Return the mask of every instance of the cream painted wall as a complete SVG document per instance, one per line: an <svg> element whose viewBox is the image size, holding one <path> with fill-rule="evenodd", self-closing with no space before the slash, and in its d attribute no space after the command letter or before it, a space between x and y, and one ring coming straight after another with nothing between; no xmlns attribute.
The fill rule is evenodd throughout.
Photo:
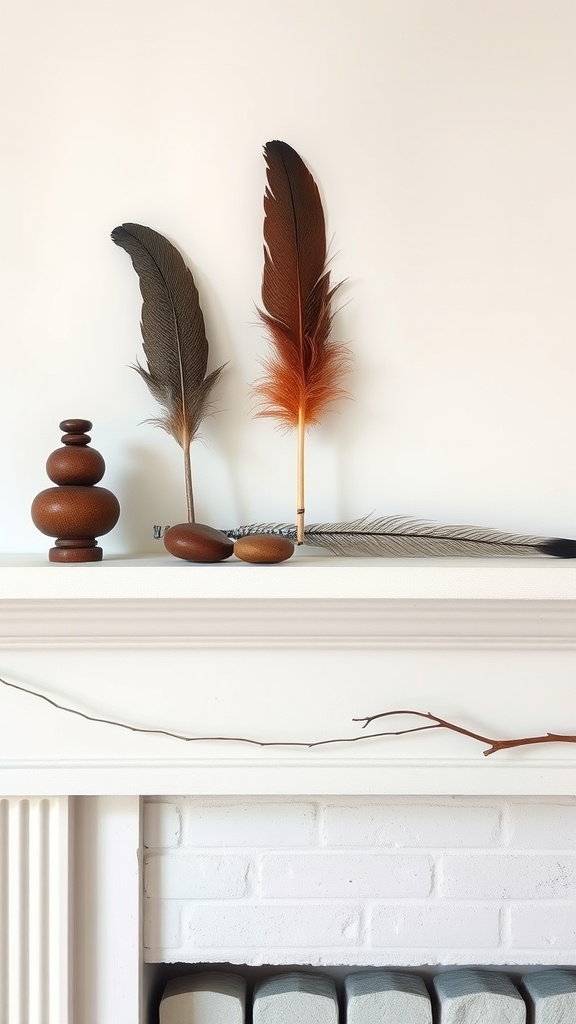
<svg viewBox="0 0 576 1024"><path fill-rule="evenodd" d="M179 451L172 439L140 422L157 411L142 382L128 366L140 352L138 285L128 257L108 239L112 227L128 219L151 225L172 239L188 258L201 292L214 364L230 361L217 394L219 410L194 448L198 518L221 528L258 520L293 519L294 442L252 417L249 391L267 344L253 312L259 299L264 164L260 149L269 138L284 138L302 153L318 179L325 199L336 279L345 278L335 330L352 348L356 362L348 386L355 400L341 403L309 437L307 510L309 521L392 513L533 532L576 535L576 479L571 460L576 427L575 261L576 215L576 6L572 0L94 0L32 0L3 5L0 44L2 367L0 417L0 550L43 551L48 544L28 520L31 497L47 484L43 462L59 440L58 421L72 415L94 419L93 441L108 461L104 483L119 495L124 516L104 545L108 553L148 549L153 523L172 523L185 517Z"/></svg>

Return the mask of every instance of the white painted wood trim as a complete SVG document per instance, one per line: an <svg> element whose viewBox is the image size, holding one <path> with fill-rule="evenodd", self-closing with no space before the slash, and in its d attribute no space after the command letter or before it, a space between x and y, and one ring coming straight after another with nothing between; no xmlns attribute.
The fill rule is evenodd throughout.
<svg viewBox="0 0 576 1024"><path fill-rule="evenodd" d="M415 760L353 760L316 761L312 758L288 762L280 760L243 761L220 758L194 762L149 760L136 762L100 759L97 763L74 760L63 762L48 761L17 765L0 762L0 786L18 795L38 789L41 783L46 794L97 795L239 795L377 796L386 795L535 795L576 795L576 761L565 760L526 762L504 759L487 761L480 755L475 760L463 761L421 759Z"/></svg>
<svg viewBox="0 0 576 1024"><path fill-rule="evenodd" d="M0 889L0 1024L74 1024L70 1016L71 976L71 946L69 932L70 898L69 797L13 797L0 801L0 859L2 879Z"/></svg>
<svg viewBox="0 0 576 1024"><path fill-rule="evenodd" d="M75 800L75 868L74 872L75 986L74 1024L144 1024L145 1018L140 998L142 975L141 910L141 821L139 796L101 796Z"/></svg>
<svg viewBox="0 0 576 1024"><path fill-rule="evenodd" d="M544 579L576 579L576 568L546 560L543 565L509 567L515 580L515 599L397 598L344 597L338 600L301 598L155 598L20 598L0 600L0 673L18 682L17 659L29 652L65 652L77 665L79 681L90 651L133 651L132 657L144 657L143 651L178 652L184 677L188 666L186 651L255 651L255 659L272 650L298 650L351 651L361 660L366 651L423 651L502 650L521 657L522 652L564 652L564 665L569 667L576 644L576 599L519 597L519 571L532 570ZM184 758L132 760L104 756L97 760L81 760L55 749L51 759L0 761L0 794L177 794L184 793L385 794L576 793L575 759L557 757L546 761L546 751L538 750L530 761L519 751L484 760L479 744L467 760L410 760L400 757L364 759L358 750L350 757L334 747L334 758L316 757L314 751L297 757L237 758L226 756ZM447 567L453 584L459 571L470 582L481 572L492 572L492 565L470 566ZM441 682L434 694L434 709L442 706ZM566 693L566 722L572 719L571 694ZM11 659L11 672L3 669L1 652ZM441 578L446 567L434 566L431 577ZM129 708L117 717L129 722ZM38 722L45 711L38 702ZM37 690L44 690L40 671ZM53 680L50 693L59 696Z"/></svg>
<svg viewBox="0 0 576 1024"><path fill-rule="evenodd" d="M379 648L425 647L447 649L474 647L529 649L571 649L576 646L576 600L411 600L373 599L328 601L322 600L271 600L263 602L246 599L198 600L8 600L0 601L0 649L69 649L98 648L176 649L215 648L267 649L287 646L298 649Z"/></svg>
<svg viewBox="0 0 576 1024"><path fill-rule="evenodd" d="M167 556L124 559L112 558L99 563L72 565L49 564L43 556L0 556L0 599L139 600L149 599L244 600L336 600L381 599L404 600L576 600L576 567L573 561L542 557L509 559L387 559L316 557L305 554L276 566L248 565L237 560L211 565L190 564Z"/></svg>

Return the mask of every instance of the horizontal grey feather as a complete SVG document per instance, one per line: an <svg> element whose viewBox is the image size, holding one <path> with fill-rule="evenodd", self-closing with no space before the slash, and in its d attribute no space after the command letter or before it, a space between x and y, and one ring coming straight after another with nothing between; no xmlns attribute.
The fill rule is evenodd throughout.
<svg viewBox="0 0 576 1024"><path fill-rule="evenodd" d="M304 544L326 549L339 556L398 557L507 557L546 555L564 558L576 558L576 540L507 533L496 530L464 526L446 526L399 516L372 519L362 518L351 522L312 524L305 527ZM243 526L233 530L224 531L228 537L235 540L245 536L268 534L296 539L295 525L266 523Z"/></svg>

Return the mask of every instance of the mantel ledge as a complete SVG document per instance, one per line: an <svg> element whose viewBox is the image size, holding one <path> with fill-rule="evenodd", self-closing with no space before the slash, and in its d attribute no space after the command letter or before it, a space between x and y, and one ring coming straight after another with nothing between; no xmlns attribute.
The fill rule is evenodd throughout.
<svg viewBox="0 0 576 1024"><path fill-rule="evenodd" d="M125 558L111 556L100 563L71 565L50 565L45 555L0 555L0 600L135 601L165 600L218 601L251 600L255 602L312 600L332 602L377 600L396 601L576 601L576 561L541 557L512 559L420 558L385 559L318 556L298 552L293 559L277 566L249 565L234 559L213 565L190 564L164 555Z"/></svg>
<svg viewBox="0 0 576 1024"><path fill-rule="evenodd" d="M192 565L164 556L107 559L94 565L50 565L44 556L0 556L0 647L151 647L155 648L218 647L321 647L468 646L570 648L576 645L576 563L543 558L501 559L349 559L303 555L277 566L247 565L236 560L215 565Z"/></svg>

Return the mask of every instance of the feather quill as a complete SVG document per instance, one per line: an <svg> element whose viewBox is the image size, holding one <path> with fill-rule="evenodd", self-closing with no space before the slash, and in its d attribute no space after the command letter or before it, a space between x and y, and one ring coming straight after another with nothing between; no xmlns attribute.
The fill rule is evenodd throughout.
<svg viewBox="0 0 576 1024"><path fill-rule="evenodd" d="M129 254L139 279L142 298L141 328L146 367L137 362L134 367L146 383L152 395L162 408L161 415L148 420L169 433L183 449L188 521L195 522L190 457L190 446L209 407L210 394L222 371L223 365L207 375L208 347L203 316L193 276L178 250L162 235L148 227L126 222L112 231L112 240Z"/></svg>
<svg viewBox="0 0 576 1024"><path fill-rule="evenodd" d="M304 440L306 427L318 422L327 404L345 395L340 384L350 362L347 348L329 341L333 318L332 299L338 286L331 287L328 268L324 212L317 184L298 153L284 141L267 142L264 150L267 167L267 183L264 200L264 265L262 285L262 301L264 308L259 314L268 331L272 345L272 353L264 362L264 373L253 389L262 406L256 415L276 418L284 427L298 429L297 539L302 542L304 522Z"/></svg>
<svg viewBox="0 0 576 1024"><path fill-rule="evenodd" d="M576 558L576 540L506 533L496 530L462 526L445 526L398 516L373 519L364 518L349 522L307 525L304 532L304 544L326 549L340 556L405 557L500 557L546 555L564 558ZM253 524L224 532L229 538L235 540L245 536L268 534L284 536L296 540L296 526L289 524Z"/></svg>

